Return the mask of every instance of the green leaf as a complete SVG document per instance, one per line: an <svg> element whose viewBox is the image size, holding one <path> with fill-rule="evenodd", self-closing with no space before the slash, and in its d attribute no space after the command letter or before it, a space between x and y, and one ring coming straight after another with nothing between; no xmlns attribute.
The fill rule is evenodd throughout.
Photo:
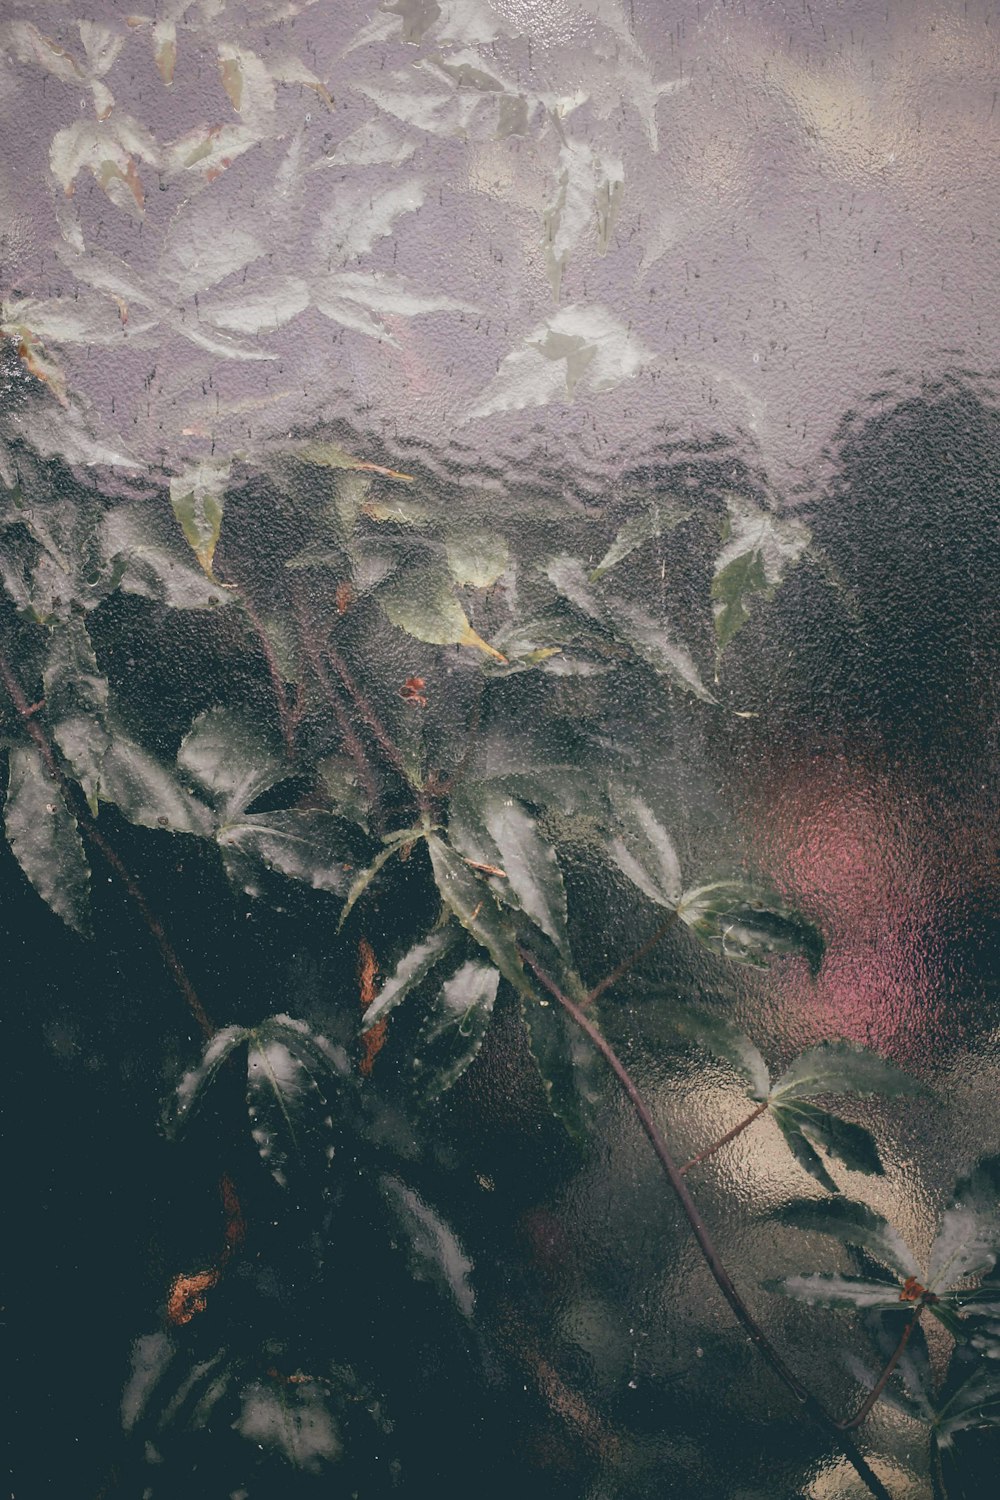
<svg viewBox="0 0 1000 1500"><path fill-rule="evenodd" d="M951 1447L955 1433L965 1430L1000 1426L1000 1369L994 1361L980 1361L969 1376L948 1399L938 1412L935 1427L938 1444L943 1448Z"/></svg>
<svg viewBox="0 0 1000 1500"><path fill-rule="evenodd" d="M509 553L506 540L497 533L479 531L459 534L449 539L445 547L449 569L453 578L459 585L483 588L492 586L509 565Z"/></svg>
<svg viewBox="0 0 1000 1500"><path fill-rule="evenodd" d="M142 826L210 837L214 831L214 817L206 805L182 787L172 772L151 754L120 732L113 730L110 745L102 761L99 793L101 801L114 803L130 822Z"/></svg>
<svg viewBox="0 0 1000 1500"><path fill-rule="evenodd" d="M418 1037L413 1062L420 1094L427 1101L434 1101L454 1085L477 1056L489 1027L500 977L494 965L470 960L462 964L453 976L442 984L436 994Z"/></svg>
<svg viewBox="0 0 1000 1500"><path fill-rule="evenodd" d="M656 499L647 508L624 523L599 564L589 575L590 582L596 582L608 571L649 541L658 538L690 517L693 512L671 499Z"/></svg>
<svg viewBox="0 0 1000 1500"><path fill-rule="evenodd" d="M64 624L53 629L43 679L46 710L52 729L52 737L67 764L83 790L92 812L96 815L101 768L110 740L105 723L108 704L108 682L100 672L84 621L79 615L70 615Z"/></svg>
<svg viewBox="0 0 1000 1500"><path fill-rule="evenodd" d="M383 1196L406 1240L411 1275L436 1287L448 1297L465 1317L471 1317L475 1309L475 1292L470 1279L474 1266L453 1229L418 1193L395 1176L382 1173L379 1183Z"/></svg>
<svg viewBox="0 0 1000 1500"><path fill-rule="evenodd" d="M881 1214L861 1203L838 1196L827 1200L805 1199L794 1200L781 1208L775 1215L781 1222L804 1231L827 1234L845 1244L859 1248L888 1268L898 1279L900 1284L913 1275L919 1277L919 1268L909 1248L898 1231Z"/></svg>
<svg viewBox="0 0 1000 1500"><path fill-rule="evenodd" d="M669 909L675 908L683 893L679 860L666 830L649 807L639 796L620 793L612 795L617 831L607 845L611 857L628 879L656 904Z"/></svg>
<svg viewBox="0 0 1000 1500"><path fill-rule="evenodd" d="M638 607L621 599L606 597L604 601L609 624L615 635L628 646L659 675L671 679L675 684L704 702L715 705L718 701L703 683L696 664L686 647L670 638L667 623L656 619Z"/></svg>
<svg viewBox="0 0 1000 1500"><path fill-rule="evenodd" d="M219 828L217 838L232 878L252 895L257 891L257 881L246 865L261 863L287 877L304 883L315 889L346 897L355 871L355 848L340 817L319 809L287 809L269 813L247 814Z"/></svg>
<svg viewBox="0 0 1000 1500"><path fill-rule="evenodd" d="M791 1099L827 1094L881 1095L885 1097L927 1094L926 1087L910 1075L899 1069L874 1052L846 1041L826 1041L802 1052L775 1083L772 1092L774 1098Z"/></svg>
<svg viewBox="0 0 1000 1500"><path fill-rule="evenodd" d="M170 480L170 495L173 512L181 527L185 538L206 576L211 580L214 556L221 529L225 496L230 470L230 463L206 461L193 466Z"/></svg>
<svg viewBox="0 0 1000 1500"><path fill-rule="evenodd" d="M164 518L162 505L149 501L124 504L108 512L104 519L102 541L105 557L121 569L121 588L172 608L185 609L205 609L222 607L230 603L235 595L207 577L203 571L189 560L190 554L183 541L176 533L169 515Z"/></svg>
<svg viewBox="0 0 1000 1500"><path fill-rule="evenodd" d="M472 628L447 576L428 566L411 569L381 589L378 596L380 605L390 622L418 640L439 645L455 644L474 647L499 661L506 661L502 654L482 639Z"/></svg>
<svg viewBox="0 0 1000 1500"><path fill-rule="evenodd" d="M828 1192L836 1194L839 1190L838 1186L827 1170L820 1155L801 1130L799 1123L791 1113L785 1110L773 1110L774 1118L792 1154L801 1167L821 1185Z"/></svg>
<svg viewBox="0 0 1000 1500"><path fill-rule="evenodd" d="M779 1102L772 1094L771 1112L788 1140L795 1130L803 1132L851 1170L858 1171L872 1175L883 1175L884 1171L871 1133L863 1127L846 1121L811 1104Z"/></svg>
<svg viewBox="0 0 1000 1500"><path fill-rule="evenodd" d="M805 956L813 973L818 972L824 949L823 939L815 926L783 905L778 898L741 881L720 881L689 890L683 894L677 907L678 915L704 944L731 961L763 969L769 959L780 955L798 953Z"/></svg>
<svg viewBox="0 0 1000 1500"><path fill-rule="evenodd" d="M770 1078L767 1066L761 1054L750 1040L721 1017L709 1012L691 1007L686 1007L671 1017L671 1027L681 1036L697 1043L713 1054L726 1060L748 1083L751 1097L760 1103L769 1097L770 1090Z"/></svg>
<svg viewBox="0 0 1000 1500"><path fill-rule="evenodd" d="M334 1154L332 1114L328 1098L337 1073L332 1065L333 1049L321 1049L307 1025L281 1014L248 1031L247 1103L252 1135L262 1160L279 1186L287 1189L290 1177L325 1168Z"/></svg>
<svg viewBox="0 0 1000 1500"><path fill-rule="evenodd" d="M27 879L55 913L80 934L90 935L90 871L75 817L67 807L58 784L50 777L37 749L17 746L9 751L9 779L5 809L6 834L12 850Z"/></svg>
<svg viewBox="0 0 1000 1500"><path fill-rule="evenodd" d="M456 940L456 931L450 924L435 929L430 935L413 946L403 957L374 1000L365 1010L362 1030L367 1032L407 997L450 952Z"/></svg>
<svg viewBox="0 0 1000 1500"><path fill-rule="evenodd" d="M898 1286L859 1277L850 1277L835 1273L805 1273L763 1283L766 1288L804 1302L811 1306L832 1307L853 1306L860 1309L906 1310L905 1305L900 1302Z"/></svg>
<svg viewBox="0 0 1000 1500"><path fill-rule="evenodd" d="M677 684L701 699L714 704L717 700L702 683L697 667L686 648L670 639L666 623L656 620L631 602L613 596L596 594L591 587L582 564L576 558L563 554L549 559L545 566L545 574L558 592L590 619L597 621L657 673L672 678Z"/></svg>
<svg viewBox="0 0 1000 1500"><path fill-rule="evenodd" d="M586 1139L594 1108L599 1098L605 1067L592 1045L555 1000L531 995L522 995L522 1011L528 1031L529 1043L553 1112L562 1122L574 1139L581 1142Z"/></svg>
<svg viewBox="0 0 1000 1500"><path fill-rule="evenodd" d="M967 1276L982 1274L991 1271L1000 1253L1000 1157L990 1157L980 1162L972 1173L956 1185L952 1202L942 1217L939 1229L930 1252L928 1266L928 1287L939 1292Z"/></svg>
<svg viewBox="0 0 1000 1500"><path fill-rule="evenodd" d="M385 864L401 850L404 844L418 841L425 836L422 829L413 829L395 836L367 867L357 874L349 886L344 907L338 923L337 932L341 930L354 906Z"/></svg>
<svg viewBox="0 0 1000 1500"><path fill-rule="evenodd" d="M583 564L577 559L568 554L559 554L549 558L544 565L544 573L554 588L578 610L592 620L604 623L604 608L601 600L591 587Z"/></svg>
<svg viewBox="0 0 1000 1500"><path fill-rule="evenodd" d="M711 593L717 643L721 652L750 617L748 602L755 594L771 599L787 572L799 559L811 540L808 528L797 520L783 520L734 494L725 497L729 515L725 544L715 560Z"/></svg>
<svg viewBox="0 0 1000 1500"><path fill-rule="evenodd" d="M185 1073L167 1104L164 1114L164 1124L169 1134L175 1134L184 1127L204 1098L212 1082L225 1062L240 1045L246 1041L249 1034L246 1028L239 1026L227 1026L215 1032L206 1045L200 1060L194 1068Z"/></svg>
<svg viewBox="0 0 1000 1500"><path fill-rule="evenodd" d="M552 941L564 956L569 957L566 896L562 876L554 849L539 835L537 823L520 802L491 789L476 798L476 811L495 848L506 879L498 879L495 888L502 901L509 889L519 907Z"/></svg>
<svg viewBox="0 0 1000 1500"><path fill-rule="evenodd" d="M275 749L246 716L225 707L213 707L200 714L181 743L177 758L179 767L210 797L225 823L242 812L259 796L278 782L285 773Z"/></svg>
<svg viewBox="0 0 1000 1500"><path fill-rule="evenodd" d="M490 888L474 876L465 862L436 835L430 834L427 841L435 880L443 902L479 945L488 952L494 964L519 993L530 992L518 950L516 933L502 912Z"/></svg>

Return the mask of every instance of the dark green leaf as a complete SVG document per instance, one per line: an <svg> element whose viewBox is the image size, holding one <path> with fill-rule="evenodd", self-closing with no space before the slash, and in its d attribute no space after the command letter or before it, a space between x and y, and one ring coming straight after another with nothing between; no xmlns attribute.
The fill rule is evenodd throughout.
<svg viewBox="0 0 1000 1500"><path fill-rule="evenodd" d="M213 801L224 823L243 812L260 795L278 782L284 773L276 750L246 716L224 707L213 707L200 714L181 743L178 755L178 765Z"/></svg>
<svg viewBox="0 0 1000 1500"><path fill-rule="evenodd" d="M818 972L824 949L823 939L815 926L783 905L778 898L741 881L722 881L689 890L683 894L677 907L678 915L707 946L734 962L761 968L774 956L799 953L805 956L813 973Z"/></svg>
<svg viewBox="0 0 1000 1500"><path fill-rule="evenodd" d="M288 809L269 813L245 815L219 829L217 838L232 876L241 887L252 894L258 889L252 866L261 863L289 878L305 883L315 889L346 897L355 869L354 846L341 819L330 813L315 809Z"/></svg>
<svg viewBox="0 0 1000 1500"><path fill-rule="evenodd" d="M399 854L405 843L417 841L424 836L422 830L413 830L404 836L395 836L367 867L357 873L351 882L346 897L345 904L338 923L338 933L343 926L356 903L386 863L394 856Z"/></svg>
<svg viewBox="0 0 1000 1500"><path fill-rule="evenodd" d="M108 682L99 670L84 621L79 615L71 615L63 625L53 629L43 679L47 717L52 727L52 736L66 763L81 786L93 813L97 812L99 786L103 759L110 742L105 723L108 703Z"/></svg>
<svg viewBox="0 0 1000 1500"><path fill-rule="evenodd" d="M884 1171L871 1133L863 1127L846 1121L813 1105L802 1102L788 1103L776 1100L772 1094L771 1112L788 1140L795 1130L805 1133L851 1170L858 1171L872 1175L883 1175Z"/></svg>
<svg viewBox="0 0 1000 1500"><path fill-rule="evenodd" d="M451 950L456 940L456 929L449 923L432 931L428 937L415 944L398 963L392 975L388 978L377 996L364 1012L363 1030L368 1031L405 999L408 994L426 978Z"/></svg>
<svg viewBox="0 0 1000 1500"><path fill-rule="evenodd" d="M884 1265L902 1282L912 1276L920 1276L919 1267L901 1235L881 1214L861 1203L838 1196L824 1200L810 1199L793 1200L778 1211L776 1217L782 1222L805 1231L826 1234L845 1244L859 1248Z"/></svg>
<svg viewBox="0 0 1000 1500"><path fill-rule="evenodd" d="M832 1194L839 1191L838 1186L828 1172L821 1157L799 1127L799 1122L787 1110L774 1110L774 1118L788 1146L799 1165L825 1189Z"/></svg>
<svg viewBox="0 0 1000 1500"><path fill-rule="evenodd" d="M489 1027L500 976L495 966L475 961L466 961L437 991L418 1038L413 1063L417 1076L417 1089L428 1102L434 1100L454 1085L477 1056Z"/></svg>
<svg viewBox="0 0 1000 1500"><path fill-rule="evenodd" d="M872 1051L845 1041L826 1041L801 1053L774 1085L772 1091L774 1098L791 1099L827 1094L879 1094L886 1097L926 1094L925 1086Z"/></svg>
<svg viewBox="0 0 1000 1500"><path fill-rule="evenodd" d="M228 1026L216 1032L207 1043L199 1063L183 1076L165 1110L165 1126L172 1134L184 1127L207 1092L209 1086L226 1060L248 1037L248 1029L238 1026Z"/></svg>
<svg viewBox="0 0 1000 1500"><path fill-rule="evenodd" d="M998 1426L1000 1422L1000 1369L994 1361L979 1361L969 1376L950 1397L938 1413L935 1425L938 1444L943 1448L951 1446L955 1434L964 1430Z"/></svg>
<svg viewBox="0 0 1000 1500"><path fill-rule="evenodd" d="M9 752L9 779L5 809L6 834L14 855L34 889L68 925L85 936L90 932L90 871L75 817L67 806L57 783L49 775L37 749L17 746Z"/></svg>
<svg viewBox="0 0 1000 1500"><path fill-rule="evenodd" d="M248 1031L247 1080L247 1103L252 1135L262 1160L279 1186L288 1188L290 1179L311 1171L314 1177L327 1166L334 1153L333 1136L334 1127L329 1098L336 1075L327 1055L317 1050L308 1026L281 1014Z"/></svg>
<svg viewBox="0 0 1000 1500"><path fill-rule="evenodd" d="M522 999L522 1009L528 1031L530 1046L553 1111L576 1140L585 1141L606 1067L589 1041L555 1000L525 995Z"/></svg>
<svg viewBox="0 0 1000 1500"><path fill-rule="evenodd" d="M120 588L174 608L187 609L217 608L228 604L234 595L208 577L193 560L170 515L159 500L126 503L107 513L103 528L103 547L107 560L122 559Z"/></svg>
<svg viewBox="0 0 1000 1500"><path fill-rule="evenodd" d="M479 945L485 949L501 973L521 994L528 989L518 948L515 930L499 906L489 886L475 876L464 861L438 837L432 834L427 839L435 881L444 903Z"/></svg>
<svg viewBox="0 0 1000 1500"><path fill-rule="evenodd" d="M671 1016L671 1025L678 1035L697 1043L708 1051L726 1060L748 1083L751 1097L761 1102L769 1097L770 1081L768 1068L761 1054L751 1041L721 1017L710 1012L692 1007L684 1007Z"/></svg>
<svg viewBox="0 0 1000 1500"><path fill-rule="evenodd" d="M596 582L609 570L646 543L673 529L692 514L691 510L681 506L679 502L669 499L655 499L647 508L623 524L612 543L596 568L589 574L590 582Z"/></svg>
<svg viewBox="0 0 1000 1500"><path fill-rule="evenodd" d="M471 1317L475 1309L475 1292L470 1279L474 1267L456 1234L441 1216L413 1189L394 1176L384 1173L379 1180L383 1195L406 1239L411 1273L415 1279L428 1282L445 1294L465 1317Z"/></svg>
<svg viewBox="0 0 1000 1500"><path fill-rule="evenodd" d="M485 851L487 864L496 861L505 874L497 879L493 889L503 902L511 894L515 903L556 945L565 957L569 952L566 899L562 876L554 850L539 834L537 822L520 802L487 785L472 789L466 799L476 820L489 837L491 844Z"/></svg>
<svg viewBox="0 0 1000 1500"><path fill-rule="evenodd" d="M608 848L612 858L628 879L656 904L671 909L675 908L682 892L680 864L668 833L645 802L638 796L620 792L613 796L616 831L609 841Z"/></svg>
<svg viewBox="0 0 1000 1500"><path fill-rule="evenodd" d="M215 821L210 809L182 786L174 774L151 754L117 730L112 730L111 743L102 761L99 795L102 801L115 803L129 821L142 826L211 837Z"/></svg>
<svg viewBox="0 0 1000 1500"><path fill-rule="evenodd" d="M616 637L626 644L659 675L667 678L702 701L714 705L718 701L702 682L697 666L686 647L671 639L668 624L656 619L635 605L622 599L605 598L608 622Z"/></svg>
<svg viewBox="0 0 1000 1500"><path fill-rule="evenodd" d="M721 652L750 616L747 601L756 594L771 598L788 571L798 560L811 540L809 530L798 520L784 520L735 494L725 497L729 514L726 542L715 561L711 593L717 642Z"/></svg>
<svg viewBox="0 0 1000 1500"><path fill-rule="evenodd" d="M964 1343L968 1338L968 1330L967 1326L955 1308L943 1298L927 1306L927 1311L946 1328L950 1335L959 1343Z"/></svg>

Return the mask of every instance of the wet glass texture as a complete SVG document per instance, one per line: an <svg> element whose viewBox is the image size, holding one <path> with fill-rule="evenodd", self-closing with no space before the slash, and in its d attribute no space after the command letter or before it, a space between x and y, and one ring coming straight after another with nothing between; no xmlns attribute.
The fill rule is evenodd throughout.
<svg viewBox="0 0 1000 1500"><path fill-rule="evenodd" d="M0 724L5 758L0 921L7 1007L17 1495L230 1500L522 1493L540 1500L962 1500L987 1493L1000 1421L1000 1002L996 993L998 364L998 20L987 0L338 0L159 0L148 15L113 3L10 0L0 20Z"/></svg>

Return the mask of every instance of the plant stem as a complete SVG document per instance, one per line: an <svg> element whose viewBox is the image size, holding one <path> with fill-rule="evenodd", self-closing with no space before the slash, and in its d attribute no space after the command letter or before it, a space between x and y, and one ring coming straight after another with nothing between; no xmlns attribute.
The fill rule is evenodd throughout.
<svg viewBox="0 0 1000 1500"><path fill-rule="evenodd" d="M713 1143L693 1157L678 1169L681 1175L685 1175L691 1168L712 1156L721 1148L737 1137L768 1109L769 1103L766 1099L756 1107L752 1112Z"/></svg>
<svg viewBox="0 0 1000 1500"><path fill-rule="evenodd" d="M606 976L593 987L588 994L584 1003L591 1006L604 992L615 984L651 951L655 948L677 919L677 913L675 909L649 938L637 949L623 960Z"/></svg>
<svg viewBox="0 0 1000 1500"><path fill-rule="evenodd" d="M282 736L289 759L294 760L296 756L295 735L295 717L289 702L285 684L274 648L265 626L248 595L240 584L227 581L223 586L233 591L257 639L267 667L278 712ZM224 581L216 570L219 581Z"/></svg>
<svg viewBox="0 0 1000 1500"><path fill-rule="evenodd" d="M380 802L377 782L364 747L352 723L341 698L330 678L300 601L296 598L295 609L303 645L318 682L335 715L343 744L355 766L368 798L374 819L381 825Z"/></svg>
<svg viewBox="0 0 1000 1500"><path fill-rule="evenodd" d="M945 1481L942 1452L939 1444L932 1434L931 1441L931 1472L933 1500L948 1500L948 1493Z"/></svg>
<svg viewBox="0 0 1000 1500"><path fill-rule="evenodd" d="M734 1315L768 1365L813 1419L835 1437L859 1475L877 1500L893 1500L889 1493L840 1425L824 1407L799 1381L755 1319L733 1283L665 1140L632 1078L614 1050L587 1015L561 991L528 950L519 947L519 953L542 985L557 1001L605 1060L626 1093L681 1206L707 1266Z"/></svg>
<svg viewBox="0 0 1000 1500"><path fill-rule="evenodd" d="M215 1029L161 923L154 913L137 881L99 830L88 808L76 798L62 771L48 737L35 716L36 705L29 704L4 652L0 649L0 677L21 720L39 752L48 774L56 784L65 803L76 819L82 834L113 871L138 909L158 948L165 964L194 1018L206 1038L212 1037Z"/></svg>
<svg viewBox="0 0 1000 1500"><path fill-rule="evenodd" d="M851 1431L861 1425L877 1402L904 1352L913 1331L919 1320L918 1311L907 1323L896 1347L873 1388L853 1417L837 1424L841 1431Z"/></svg>

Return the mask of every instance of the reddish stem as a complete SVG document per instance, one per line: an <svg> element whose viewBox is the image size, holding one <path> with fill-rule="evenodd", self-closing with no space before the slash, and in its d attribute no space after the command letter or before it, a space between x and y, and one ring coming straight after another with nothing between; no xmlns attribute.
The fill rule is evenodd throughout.
<svg viewBox="0 0 1000 1500"><path fill-rule="evenodd" d="M656 947L677 919L677 914L675 909L649 938L637 949L623 960L606 976L591 989L584 1002L587 1006L593 1004L604 992L615 984Z"/></svg>
<svg viewBox="0 0 1000 1500"><path fill-rule="evenodd" d="M753 1316L733 1283L665 1140L632 1078L612 1047L589 1018L557 985L543 970L529 951L519 946L519 953L542 985L557 1001L605 1060L626 1093L682 1208L707 1266L734 1315L769 1366L814 1420L837 1438L854 1467L877 1500L893 1500L854 1444L845 1438L846 1430L799 1381Z"/></svg>
<svg viewBox="0 0 1000 1500"><path fill-rule="evenodd" d="M919 1320L919 1309L907 1323L896 1348L890 1357L878 1380L854 1416L836 1425L843 1432L854 1430L862 1424L880 1397L904 1352L911 1336Z"/></svg>
<svg viewBox="0 0 1000 1500"><path fill-rule="evenodd" d="M683 1176L693 1167L710 1157L731 1141L737 1137L767 1110L769 1101L765 1100L747 1116L712 1144L693 1157L678 1169Z"/></svg>

